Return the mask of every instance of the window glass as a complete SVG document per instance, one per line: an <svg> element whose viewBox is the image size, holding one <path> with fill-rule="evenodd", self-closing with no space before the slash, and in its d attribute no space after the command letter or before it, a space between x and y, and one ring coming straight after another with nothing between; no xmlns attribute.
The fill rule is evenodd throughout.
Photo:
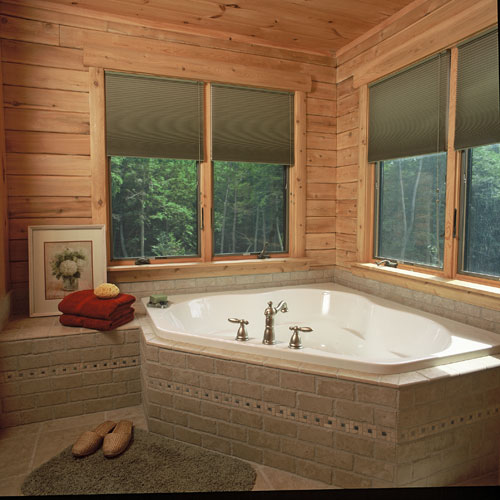
<svg viewBox="0 0 500 500"><path fill-rule="evenodd" d="M198 254L198 177L197 161L193 160L176 160L172 159L113 156L109 159L110 164L111 208L111 237L112 259L124 259L142 257L157 257L190 256Z"/></svg>
<svg viewBox="0 0 500 500"><path fill-rule="evenodd" d="M484 146L470 149L466 157L465 181L464 214L463 220L464 228L462 263L463 271L478 274L500 277L500 143Z"/></svg>
<svg viewBox="0 0 500 500"><path fill-rule="evenodd" d="M266 252L283 252L287 251L287 172L287 166L243 162L223 161L214 161L214 255L260 252L267 242Z"/></svg>
<svg viewBox="0 0 500 500"><path fill-rule="evenodd" d="M443 264L445 206L446 152L436 154L417 156L380 162L379 167L378 183L376 247L375 252L377 258L387 258L410 263L441 268Z"/></svg>

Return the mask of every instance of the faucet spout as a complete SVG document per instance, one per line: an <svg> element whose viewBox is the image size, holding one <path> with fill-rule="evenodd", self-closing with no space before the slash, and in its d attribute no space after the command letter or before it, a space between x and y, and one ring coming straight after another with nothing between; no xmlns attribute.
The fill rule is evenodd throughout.
<svg viewBox="0 0 500 500"><path fill-rule="evenodd" d="M283 300L279 302L275 309L276 313L281 311L282 313L288 312L288 308L287 303Z"/></svg>
<svg viewBox="0 0 500 500"><path fill-rule="evenodd" d="M281 311L283 313L288 312L288 307L286 302L282 300L279 302L277 307L273 307L272 301L268 301L268 306L264 312L266 318L265 321L265 327L263 339L262 343L266 345L272 345L276 344L275 336L274 323L274 317L277 313Z"/></svg>

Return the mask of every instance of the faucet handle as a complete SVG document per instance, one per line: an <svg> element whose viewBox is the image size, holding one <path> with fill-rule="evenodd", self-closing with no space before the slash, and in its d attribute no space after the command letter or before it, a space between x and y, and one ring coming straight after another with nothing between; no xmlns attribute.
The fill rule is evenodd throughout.
<svg viewBox="0 0 500 500"><path fill-rule="evenodd" d="M245 341L249 340L248 332L244 326L249 324L248 320L242 319L232 318L228 318L228 321L232 323L239 323L240 325L238 329L237 334L235 340L240 341Z"/></svg>
<svg viewBox="0 0 500 500"><path fill-rule="evenodd" d="M303 347L301 341L300 337L298 332L312 332L313 330L312 328L308 327L300 327L296 325L297 326L290 326L289 329L293 331L292 337L291 338L289 342L289 346L288 347L292 349L300 349Z"/></svg>

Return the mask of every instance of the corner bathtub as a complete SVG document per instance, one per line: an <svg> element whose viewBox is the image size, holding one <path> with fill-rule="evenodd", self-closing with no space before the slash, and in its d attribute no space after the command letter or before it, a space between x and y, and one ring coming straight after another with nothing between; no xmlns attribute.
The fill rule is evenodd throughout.
<svg viewBox="0 0 500 500"><path fill-rule="evenodd" d="M394 374L500 353L500 335L408 307L332 283L323 283L288 287L172 296L165 309L147 307L148 298L142 299L153 324L154 333L158 338L248 353L250 358L255 354L267 357L276 357L338 368L381 374ZM262 345L265 322L264 310L271 299L275 307L281 299L288 303L288 312L275 314L276 345ZM310 333L300 333L303 349L291 350L288 345L292 332L288 328L293 325L308 326L314 330ZM228 317L249 320L247 328L250 340L243 342L235 340L238 324L228 323Z"/></svg>

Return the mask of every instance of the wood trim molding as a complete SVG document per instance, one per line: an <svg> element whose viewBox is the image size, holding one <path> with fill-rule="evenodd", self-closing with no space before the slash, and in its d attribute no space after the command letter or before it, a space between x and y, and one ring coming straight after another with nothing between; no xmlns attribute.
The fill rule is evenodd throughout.
<svg viewBox="0 0 500 500"><path fill-rule="evenodd" d="M458 245L458 234L454 234L454 223L458 224L459 216L460 178L459 172L460 168L459 159L459 154L454 150L456 114L457 77L458 59L458 47L451 48L450 68L449 91L448 120L447 157L446 190L445 235L444 238L444 276L447 278L452 278L456 275L457 269Z"/></svg>
<svg viewBox="0 0 500 500"><path fill-rule="evenodd" d="M374 172L372 167L368 162L368 131L369 109L369 91L367 85L363 85L359 90L359 146L358 189L358 204L357 247L360 261L369 261L373 256L373 235L374 177Z"/></svg>
<svg viewBox="0 0 500 500"><path fill-rule="evenodd" d="M154 281L172 279L185 279L207 277L272 273L279 273L295 271L308 271L314 259L302 258L271 258L263 260L216 261L204 263L195 263L157 264L134 266L108 266L108 281L116 283L125 282Z"/></svg>
<svg viewBox="0 0 500 500"><path fill-rule="evenodd" d="M213 195L213 170L212 159L211 120L211 84L206 82L204 90L204 142L204 156L205 160L201 164L200 169L200 211L201 209L200 220L202 225L200 231L200 248L202 261L209 262L213 259L213 238L212 225Z"/></svg>
<svg viewBox="0 0 500 500"><path fill-rule="evenodd" d="M290 170L289 180L290 184L289 189L289 243L290 247L289 252L291 257L304 257L306 248L306 177L307 173L306 166L306 112L307 100L305 92L296 91L294 101L295 133L294 139L295 149L295 164Z"/></svg>
<svg viewBox="0 0 500 500"><path fill-rule="evenodd" d="M169 45L165 42L153 40L134 40L130 37L107 33L87 32L83 38L83 66L102 68L123 71L136 72L139 67L142 73L147 73L162 76L201 80L207 82L212 82L244 85L283 90L309 92L312 88L312 79L310 75L305 73L253 66L228 61L224 64L216 64L200 54L194 57L187 54L177 55Z"/></svg>

